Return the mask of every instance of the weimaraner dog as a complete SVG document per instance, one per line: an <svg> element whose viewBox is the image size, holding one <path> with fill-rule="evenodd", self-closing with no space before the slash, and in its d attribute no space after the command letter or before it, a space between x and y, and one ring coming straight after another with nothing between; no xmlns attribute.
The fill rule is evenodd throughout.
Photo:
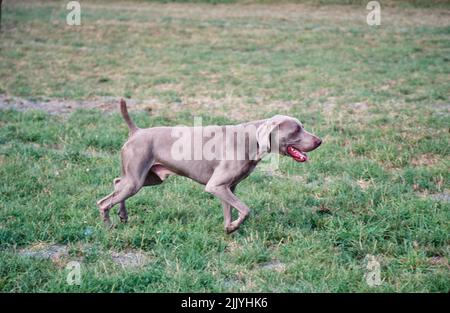
<svg viewBox="0 0 450 313"><path fill-rule="evenodd" d="M141 187L161 184L170 175L179 175L187 177L206 186L205 191L211 193L221 200L223 208L225 232L231 233L238 229L249 214L249 209L234 193L235 188L238 183L247 177L266 154L273 152L292 157L296 162L305 162L308 158L305 153L315 149L321 144L321 139L305 130L302 125L297 119L287 116L277 115L271 118L237 125L223 126L185 127L181 126L171 127L157 127L140 129L132 121L128 113L125 101L121 99L120 104L121 113L129 128L129 138L122 148L121 153L121 177L114 179L114 192L103 198L97 202L101 217L107 226L111 226L109 211L113 206L119 203L120 207L118 214L122 222L127 222L128 216L125 204L125 200L137 193ZM235 208L239 213L238 218L232 222L231 207ZM207 151L208 145L214 157L203 157ZM244 134L241 141L236 142L234 134ZM230 133L234 136L222 136ZM193 147L195 152L188 150Z"/></svg>

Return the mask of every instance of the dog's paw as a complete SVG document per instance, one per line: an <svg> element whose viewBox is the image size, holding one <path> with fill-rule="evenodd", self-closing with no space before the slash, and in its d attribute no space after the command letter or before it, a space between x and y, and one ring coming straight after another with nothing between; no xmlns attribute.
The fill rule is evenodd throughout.
<svg viewBox="0 0 450 313"><path fill-rule="evenodd" d="M239 227L233 225L229 225L225 227L225 230L226 234L230 234L236 231Z"/></svg>

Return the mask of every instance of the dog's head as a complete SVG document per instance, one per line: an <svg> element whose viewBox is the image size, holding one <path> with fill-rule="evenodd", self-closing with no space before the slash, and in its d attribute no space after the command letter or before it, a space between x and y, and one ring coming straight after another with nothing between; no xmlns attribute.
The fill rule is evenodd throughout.
<svg viewBox="0 0 450 313"><path fill-rule="evenodd" d="M259 153L268 153L273 152L291 156L296 162L304 162L308 160L306 153L315 149L321 145L322 141L320 138L306 131L301 123L297 119L287 116L277 115L262 123L257 129L256 134L259 147Z"/></svg>

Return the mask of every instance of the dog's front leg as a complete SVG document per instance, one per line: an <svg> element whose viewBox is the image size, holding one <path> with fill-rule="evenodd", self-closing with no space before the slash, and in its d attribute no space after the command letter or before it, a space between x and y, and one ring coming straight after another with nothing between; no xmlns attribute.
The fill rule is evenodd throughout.
<svg viewBox="0 0 450 313"><path fill-rule="evenodd" d="M211 193L220 199L221 199L224 206L225 228L226 232L229 234L237 230L249 215L250 209L233 194L229 187L225 185L215 186L208 183L205 189L207 192ZM239 216L236 220L232 222L227 225L227 217L231 222L231 206L235 208L239 211ZM229 206L227 211L225 211L225 204L228 204Z"/></svg>
<svg viewBox="0 0 450 313"><path fill-rule="evenodd" d="M228 228L231 223L232 216L231 213L231 205L227 202L223 200L221 200L223 209L224 220L224 224L225 230Z"/></svg>
<svg viewBox="0 0 450 313"><path fill-rule="evenodd" d="M221 200L223 208L224 222L224 227L226 232L228 228L229 228L232 221L232 209L231 205L227 202L223 200ZM234 194L236 186L235 185L230 187L231 192Z"/></svg>

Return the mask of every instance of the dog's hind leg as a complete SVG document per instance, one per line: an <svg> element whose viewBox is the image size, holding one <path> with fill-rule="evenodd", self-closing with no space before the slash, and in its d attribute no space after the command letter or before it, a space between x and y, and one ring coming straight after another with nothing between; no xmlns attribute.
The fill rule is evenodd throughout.
<svg viewBox="0 0 450 313"><path fill-rule="evenodd" d="M126 199L137 193L142 186L142 182L137 181L124 177L115 185L115 190L110 194L97 202L98 207L103 220L108 227L111 223L109 215L109 211L115 204L119 203L123 204Z"/></svg>
<svg viewBox="0 0 450 313"><path fill-rule="evenodd" d="M122 163L123 165L123 175L119 178L114 180L114 192L103 198L97 202L101 217L107 226L111 225L109 214L109 210L117 203L121 203L121 209L122 207L122 203L125 210L125 200L137 193L144 184L148 172L153 163L153 158L145 158L143 157L138 160L134 159L133 162L127 162L127 152L123 151ZM119 215L121 211L119 210Z"/></svg>
<svg viewBox="0 0 450 313"><path fill-rule="evenodd" d="M156 174L151 171L149 171L144 182L143 186L148 186L157 185L162 183L162 180ZM128 220L128 213L125 204L125 200L119 203L119 208L118 213L117 213L122 223L126 223ZM120 180L120 178L116 178L114 181L114 185L116 185Z"/></svg>
<svg viewBox="0 0 450 313"><path fill-rule="evenodd" d="M125 200L119 203L119 208L118 213L117 213L122 223L126 223L128 220L128 213L125 204ZM115 180L114 178L114 187L116 190L116 184L121 180L120 178L116 178Z"/></svg>

